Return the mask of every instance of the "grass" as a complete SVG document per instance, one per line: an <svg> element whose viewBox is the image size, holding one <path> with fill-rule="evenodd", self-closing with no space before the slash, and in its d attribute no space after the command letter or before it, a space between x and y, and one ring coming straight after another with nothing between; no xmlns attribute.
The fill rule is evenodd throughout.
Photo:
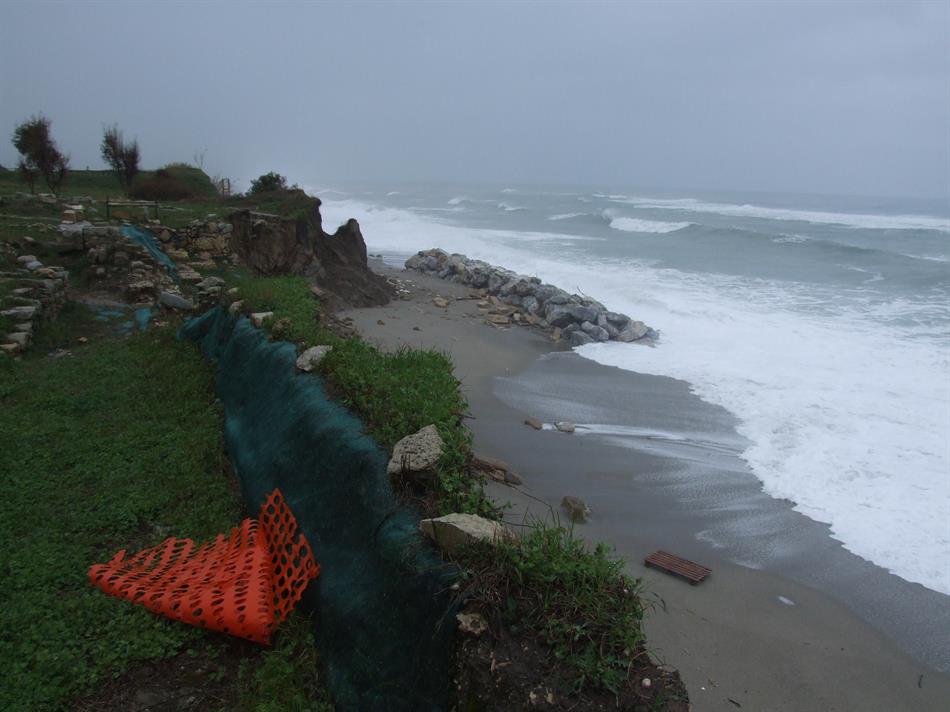
<svg viewBox="0 0 950 712"><path fill-rule="evenodd" d="M220 712L332 712L334 708L327 692L319 676L320 664L316 651L310 619L296 611L282 626L273 648L265 653L255 669L244 663L239 670L239 695L234 707Z"/></svg>
<svg viewBox="0 0 950 712"><path fill-rule="evenodd" d="M85 573L92 563L107 561L120 547L133 551L158 543L171 534L205 540L238 524L241 507L225 476L221 437L221 416L211 390L211 372L192 345L176 341L171 331L161 330L124 339L98 339L74 350L74 358L49 359L39 356L0 363L0 562L4 582L0 602L0 710L57 710L130 668L169 657L216 635L150 614L145 609L104 595L89 584ZM243 709L258 711L273 709L320 710L320 706L283 705L284 698L310 694L317 668L313 648L298 625L282 628L275 648L252 659L235 693ZM60 329L85 330L81 317L64 312Z"/></svg>
<svg viewBox="0 0 950 712"><path fill-rule="evenodd" d="M466 467L471 447L471 433L460 424L467 405L454 374L451 359L445 354L435 351L403 349L395 352L384 352L357 338L342 338L320 325L317 320L319 306L303 277L251 277L245 274L233 280L246 311L273 311L275 316L264 324L279 338L297 343L304 347L321 344L330 345L332 349L319 365L320 372L331 385L341 401L363 420L371 434L384 449L391 450L396 441L434 423L446 446L437 468L438 480L435 505L438 513L465 512L494 517L497 510L484 492L481 482L469 475Z"/></svg>
<svg viewBox="0 0 950 712"><path fill-rule="evenodd" d="M576 691L592 687L618 693L626 683L631 663L643 650L642 620L644 611L639 593L640 582L623 575L623 562L610 557L606 546L601 544L591 550L568 529L537 522L519 542L504 542L491 546L472 546L460 556L473 581L476 600L503 612L502 619L514 635L524 632L537 637L548 647L555 658L565 663L573 676L564 682Z"/></svg>

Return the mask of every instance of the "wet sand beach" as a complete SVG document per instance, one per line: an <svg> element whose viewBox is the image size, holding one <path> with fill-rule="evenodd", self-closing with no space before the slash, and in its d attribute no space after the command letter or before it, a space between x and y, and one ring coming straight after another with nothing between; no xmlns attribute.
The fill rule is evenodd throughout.
<svg viewBox="0 0 950 712"><path fill-rule="evenodd" d="M519 489L491 484L496 501L512 503L505 518L517 527L531 517L567 518L557 505L565 494L583 498L593 514L574 530L590 542L605 541L626 561L629 574L642 578L654 607L646 622L649 646L656 657L680 670L695 710L942 710L950 695L950 597L913 585L847 552L822 526L793 511L792 503L767 497L739 455L744 447L730 413L697 399L681 381L618 370L583 359L541 334L518 326L496 328L484 322L469 288L378 264L373 268L401 281L409 292L386 306L345 312L365 338L387 350L404 344L450 352L470 405L476 453L505 460L525 482ZM657 549L666 549L709 566L714 572L698 587L642 566L644 556ZM577 423L574 434L559 433L549 425L558 419ZM529 415L548 424L540 432L523 424ZM450 299L447 309L432 303L437 294Z"/></svg>

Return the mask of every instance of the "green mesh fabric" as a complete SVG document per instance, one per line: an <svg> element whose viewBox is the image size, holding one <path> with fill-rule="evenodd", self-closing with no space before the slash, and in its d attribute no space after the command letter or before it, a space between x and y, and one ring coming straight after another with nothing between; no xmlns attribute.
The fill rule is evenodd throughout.
<svg viewBox="0 0 950 712"><path fill-rule="evenodd" d="M235 318L219 307L185 323L178 335L199 343L206 358L217 364L216 391L225 411L225 445L241 483L246 509L254 512L275 487L281 488L322 569L303 597L304 608L312 613L317 644L327 666L327 682L339 710L422 711L444 709L454 631L454 610L449 589L456 576L421 539L416 516L395 500L386 474L386 454L363 430L362 422L328 398L319 376L295 373L296 348L287 342L271 342L245 318Z"/></svg>

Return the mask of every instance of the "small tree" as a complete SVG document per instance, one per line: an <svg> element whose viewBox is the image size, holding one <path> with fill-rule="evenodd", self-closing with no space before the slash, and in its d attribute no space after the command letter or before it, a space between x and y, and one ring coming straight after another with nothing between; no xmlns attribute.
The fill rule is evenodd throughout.
<svg viewBox="0 0 950 712"><path fill-rule="evenodd" d="M29 185L31 193L35 193L35 183L38 176L38 171L29 163L24 158L18 159L17 168L23 180Z"/></svg>
<svg viewBox="0 0 950 712"><path fill-rule="evenodd" d="M24 178L30 185L32 192L36 176L41 175L50 191L55 194L67 177L69 169L69 157L59 151L50 133L51 121L41 114L33 117L17 126L13 135L13 144L21 156L18 166Z"/></svg>
<svg viewBox="0 0 950 712"><path fill-rule="evenodd" d="M270 172L259 177L251 181L250 193L255 194L284 190L288 187L285 177L275 172Z"/></svg>
<svg viewBox="0 0 950 712"><path fill-rule="evenodd" d="M103 159L112 169L127 195L131 187L133 180L140 170L139 165L140 155L137 140L126 143L122 133L114 123L111 127L105 127L101 147L101 154Z"/></svg>

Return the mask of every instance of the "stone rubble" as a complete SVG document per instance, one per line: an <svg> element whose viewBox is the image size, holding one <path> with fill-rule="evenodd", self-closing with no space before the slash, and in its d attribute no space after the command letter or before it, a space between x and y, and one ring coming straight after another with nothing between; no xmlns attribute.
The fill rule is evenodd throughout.
<svg viewBox="0 0 950 712"><path fill-rule="evenodd" d="M513 535L501 522L490 520L473 514L453 513L437 518L420 520L420 530L436 544L442 550L450 553L463 546L476 542L483 542L494 543L512 539Z"/></svg>
<svg viewBox="0 0 950 712"><path fill-rule="evenodd" d="M484 317L488 323L499 326L515 323L532 325L550 333L555 341L566 340L573 346L609 341L630 342L654 342L660 334L642 322L634 320L626 315L610 311L601 303L588 297L568 293L535 277L518 274L509 270L458 254L450 254L438 249L419 252L405 261L406 268L458 282L478 290L480 295L488 298L479 302L478 307L489 312Z"/></svg>
<svg viewBox="0 0 950 712"><path fill-rule="evenodd" d="M35 327L39 323L55 319L67 301L68 274L62 266L44 266L35 255L26 254L15 257L16 268L0 270L0 283L6 296L0 298L0 319L4 325L9 325L7 330L0 330L0 351L13 356L25 351L31 344ZM4 245L4 249L17 254L12 246Z"/></svg>

